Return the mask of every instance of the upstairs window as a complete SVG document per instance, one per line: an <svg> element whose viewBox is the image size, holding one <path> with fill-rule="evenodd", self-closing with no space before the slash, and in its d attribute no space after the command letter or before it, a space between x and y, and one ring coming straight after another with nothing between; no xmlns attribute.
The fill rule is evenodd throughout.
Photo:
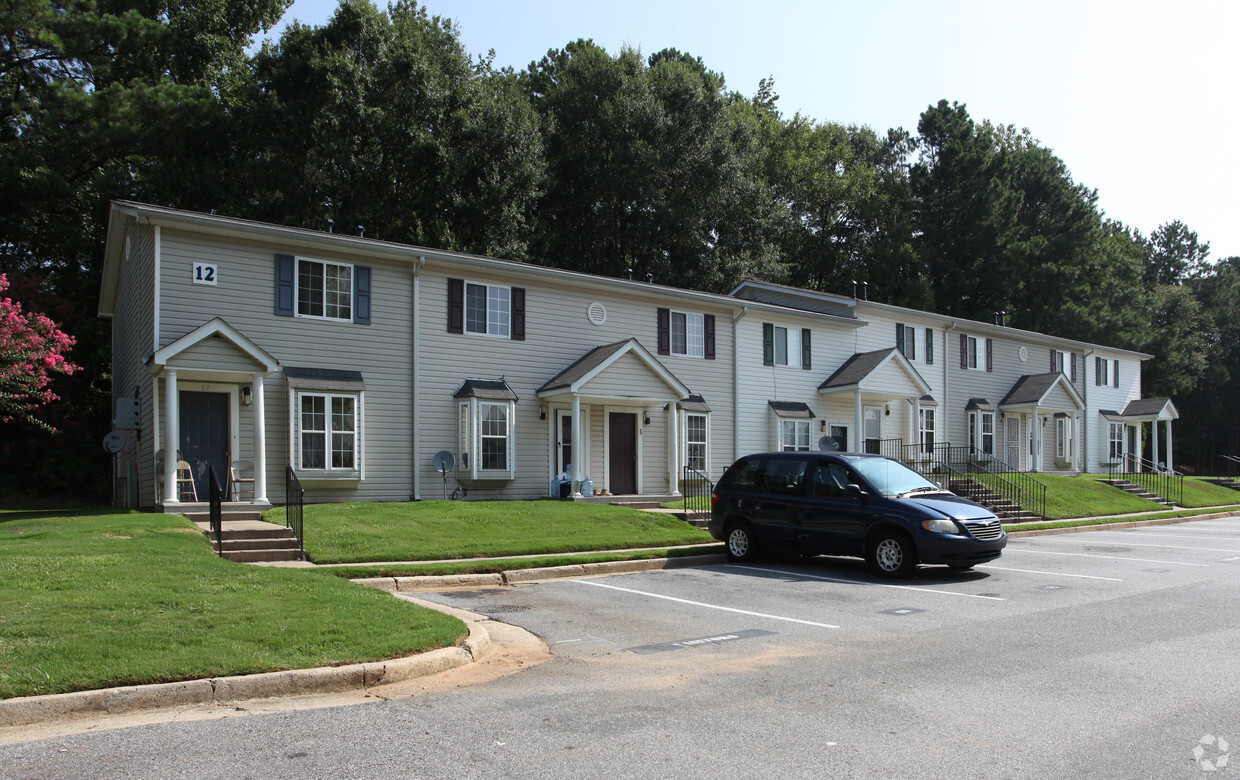
<svg viewBox="0 0 1240 780"><path fill-rule="evenodd" d="M992 340L988 338L979 338L960 334L960 368L971 370L983 370L989 372L993 370L992 346Z"/></svg>
<svg viewBox="0 0 1240 780"><path fill-rule="evenodd" d="M344 264L277 254L275 258L275 312L277 316L313 318L369 325L371 321L371 267Z"/></svg>
<svg viewBox="0 0 1240 780"><path fill-rule="evenodd" d="M915 328L898 323L896 326L896 344L898 351L910 360L917 360L917 333Z"/></svg>
<svg viewBox="0 0 1240 780"><path fill-rule="evenodd" d="M448 296L447 329L449 333L460 333L484 335L515 340L525 340L525 288L469 282L459 279L448 279Z"/></svg>
<svg viewBox="0 0 1240 780"><path fill-rule="evenodd" d="M715 315L676 311L666 308L658 308L657 313L657 354L699 358L715 360Z"/></svg>
<svg viewBox="0 0 1240 780"><path fill-rule="evenodd" d="M1099 357L1095 357L1095 386L1107 386L1109 383L1109 361L1104 358Z"/></svg>
<svg viewBox="0 0 1240 780"><path fill-rule="evenodd" d="M763 323L763 355L764 365L793 367L808 370L812 368L811 330L807 328L799 329L777 326L771 323Z"/></svg>

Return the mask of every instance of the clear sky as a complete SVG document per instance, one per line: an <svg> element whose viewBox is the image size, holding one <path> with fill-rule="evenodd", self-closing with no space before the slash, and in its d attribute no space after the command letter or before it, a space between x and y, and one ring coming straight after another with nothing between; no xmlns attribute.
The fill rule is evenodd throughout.
<svg viewBox="0 0 1240 780"><path fill-rule="evenodd" d="M614 54L627 44L649 54L671 46L702 58L707 67L724 75L730 89L752 96L761 78L773 77L781 111L826 121L914 131L921 111L941 99L965 103L972 118L1023 127L1065 161L1075 180L1097 190L1105 214L1145 233L1178 218L1210 245L1212 260L1240 254L1240 197L1236 196L1240 162L1240 2L1233 0L1040 0L1034 3L1005 0L764 0L629 0L623 4L584 0L428 0L429 13L455 20L466 50L477 56L494 49L496 65L521 69L574 39L590 38ZM315 25L326 23L337 5L336 0L296 0L284 17Z"/></svg>

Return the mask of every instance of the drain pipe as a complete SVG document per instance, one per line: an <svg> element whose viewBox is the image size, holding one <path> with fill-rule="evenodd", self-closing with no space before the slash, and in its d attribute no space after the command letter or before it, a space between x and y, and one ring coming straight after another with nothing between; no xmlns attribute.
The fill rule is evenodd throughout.
<svg viewBox="0 0 1240 780"><path fill-rule="evenodd" d="M1081 472L1090 474L1090 463L1089 459L1090 451L1089 424L1090 415L1089 410L1087 371L1087 358L1095 353L1097 349L1091 348L1082 353L1081 379L1082 383L1081 387L1082 399L1085 407L1082 414L1081 431L1081 438L1082 442L1081 449Z"/></svg>
<svg viewBox="0 0 1240 780"><path fill-rule="evenodd" d="M739 390L740 380L739 328L737 323L747 315L749 306L743 306L738 314L732 318L733 332L733 432L733 452L729 464L740 457L740 407L741 403Z"/></svg>
<svg viewBox="0 0 1240 780"><path fill-rule="evenodd" d="M944 395L943 406L945 412L944 417L946 425L945 432L948 446L950 446L951 412L949 381L951 361L950 359L951 333L957 326L958 322L951 322L945 329L944 357L943 366L943 391Z"/></svg>
<svg viewBox="0 0 1240 780"><path fill-rule="evenodd" d="M411 405L412 443L412 500L421 501L419 460L421 451L420 446L420 426L418 422L418 410L420 398L419 346L420 340L420 274L426 263L425 255L420 255L412 274L412 281L411 366L411 383L412 401Z"/></svg>

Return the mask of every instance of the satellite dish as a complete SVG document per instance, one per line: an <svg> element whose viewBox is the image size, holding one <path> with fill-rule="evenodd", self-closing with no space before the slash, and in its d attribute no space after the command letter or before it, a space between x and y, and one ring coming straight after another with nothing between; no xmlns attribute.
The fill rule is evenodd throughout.
<svg viewBox="0 0 1240 780"><path fill-rule="evenodd" d="M118 431L112 431L105 436L103 440L103 446L105 450L113 454L119 453L125 446L127 442L126 436L122 433Z"/></svg>
<svg viewBox="0 0 1240 780"><path fill-rule="evenodd" d="M433 467L438 471L446 475L446 472L453 469L455 465L455 458L452 452L446 450L442 450L433 455Z"/></svg>
<svg viewBox="0 0 1240 780"><path fill-rule="evenodd" d="M830 436L822 436L819 441L818 444L820 451L828 452L829 451L834 451L838 449L838 445L834 438Z"/></svg>

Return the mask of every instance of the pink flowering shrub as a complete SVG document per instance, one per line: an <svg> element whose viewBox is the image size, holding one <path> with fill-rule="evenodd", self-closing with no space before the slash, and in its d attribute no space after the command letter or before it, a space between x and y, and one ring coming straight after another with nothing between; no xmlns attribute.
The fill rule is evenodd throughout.
<svg viewBox="0 0 1240 780"><path fill-rule="evenodd" d="M51 389L52 374L71 374L80 368L64 357L74 345L74 338L60 330L52 320L41 314L23 312L21 304L3 296L0 300L0 424L20 420L50 430L50 425L34 417L37 410L59 398ZM8 278L0 273L0 295L9 287Z"/></svg>

